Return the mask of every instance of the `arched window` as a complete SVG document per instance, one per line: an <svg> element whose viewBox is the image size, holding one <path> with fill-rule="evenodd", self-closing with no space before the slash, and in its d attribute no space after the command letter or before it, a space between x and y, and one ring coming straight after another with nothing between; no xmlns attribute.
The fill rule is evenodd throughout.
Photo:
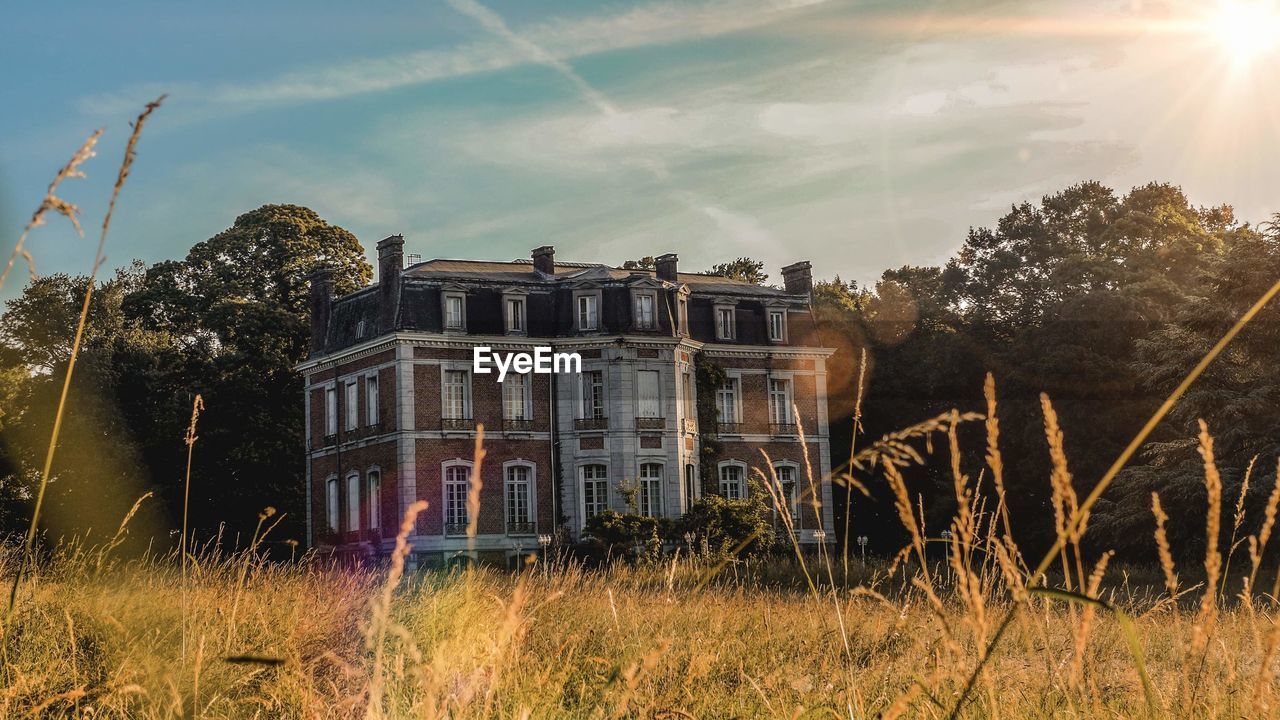
<svg viewBox="0 0 1280 720"><path fill-rule="evenodd" d="M340 490L337 476L328 478L326 485L326 513L327 531L335 533L340 530L340 523L339 494Z"/></svg>
<svg viewBox="0 0 1280 720"><path fill-rule="evenodd" d="M700 488L698 487L696 466L692 463L684 465L684 474L686 511L700 496Z"/></svg>
<svg viewBox="0 0 1280 720"><path fill-rule="evenodd" d="M346 530L348 532L355 532L360 529L361 521L360 486L360 478L358 473L352 471L347 478L347 512L348 524Z"/></svg>
<svg viewBox="0 0 1280 720"><path fill-rule="evenodd" d="M462 535L466 533L469 520L467 501L470 488L471 464L460 460L446 463L443 468L444 514L445 535Z"/></svg>
<svg viewBox="0 0 1280 720"><path fill-rule="evenodd" d="M736 461L724 461L719 464L719 490L721 495L727 499L732 500L744 499L747 495L746 472L746 464Z"/></svg>
<svg viewBox="0 0 1280 720"><path fill-rule="evenodd" d="M662 517L662 482L663 466L658 463L644 463L640 467L638 502L638 510L641 515L653 517Z"/></svg>
<svg viewBox="0 0 1280 720"><path fill-rule="evenodd" d="M601 464L590 464L582 466L583 513L584 519L589 519L607 510L609 506L607 466Z"/></svg>
<svg viewBox="0 0 1280 720"><path fill-rule="evenodd" d="M534 485L535 469L532 464L520 461L512 461L504 464L504 487L506 532L515 535L526 535L535 533L534 508Z"/></svg>
<svg viewBox="0 0 1280 720"><path fill-rule="evenodd" d="M381 513L380 492L380 470L377 468L371 468L367 474L368 527L375 530L380 529L381 525L380 518Z"/></svg>
<svg viewBox="0 0 1280 720"><path fill-rule="evenodd" d="M800 487L798 466L794 463L787 461L782 461L775 464L774 469L781 497L788 503L789 510L793 522L799 523L800 517Z"/></svg>

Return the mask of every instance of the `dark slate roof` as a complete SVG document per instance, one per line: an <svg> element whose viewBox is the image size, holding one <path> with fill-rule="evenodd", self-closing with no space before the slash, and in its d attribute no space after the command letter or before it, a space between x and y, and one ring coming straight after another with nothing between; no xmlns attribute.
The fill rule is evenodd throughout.
<svg viewBox="0 0 1280 720"><path fill-rule="evenodd" d="M584 280L624 280L638 275L656 277L655 270L626 269L600 264L556 262L554 278L535 271L530 260L517 260L512 262L436 259L411 265L404 272L404 278L446 282L451 281L530 285L547 285ZM691 291L698 294L739 295L762 297L789 297L785 291L771 287L765 287L732 278L694 273L677 273L678 282L689 285Z"/></svg>

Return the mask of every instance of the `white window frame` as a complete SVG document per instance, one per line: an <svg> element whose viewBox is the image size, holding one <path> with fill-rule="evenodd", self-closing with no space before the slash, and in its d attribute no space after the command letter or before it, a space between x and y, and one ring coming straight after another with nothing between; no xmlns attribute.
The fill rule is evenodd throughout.
<svg viewBox="0 0 1280 720"><path fill-rule="evenodd" d="M714 308L715 334L717 340L735 340L737 336L736 331L737 322L736 313L736 308L733 304L725 303L715 303ZM724 313L727 313L727 324L724 318Z"/></svg>
<svg viewBox="0 0 1280 720"><path fill-rule="evenodd" d="M717 464L717 488L720 494L727 499L744 499L748 496L747 469L746 463L735 460L725 460ZM737 486L737 496L727 492L725 473L727 469L736 469L738 474L736 481Z"/></svg>
<svg viewBox="0 0 1280 720"><path fill-rule="evenodd" d="M579 391L579 407L580 419L594 419L607 417L608 413L607 394L605 375L603 369L587 369L580 374ZM595 397L593 392L588 392L588 380L598 376L599 397ZM593 402L588 406L589 399L598 400L598 404ZM596 384L592 383L590 387L594 388Z"/></svg>
<svg viewBox="0 0 1280 720"><path fill-rule="evenodd" d="M601 327L602 293L598 290L591 290L587 291L575 291L573 297L574 328L579 332L592 332L599 331ZM584 315L582 302L589 299L589 304L593 306L592 312Z"/></svg>
<svg viewBox="0 0 1280 720"><path fill-rule="evenodd" d="M472 373L467 369L458 367L442 366L440 375L441 379L441 419L467 420L472 418ZM460 373L464 378L461 384L462 394L462 417L450 415L449 399L450 373Z"/></svg>
<svg viewBox="0 0 1280 720"><path fill-rule="evenodd" d="M769 376L766 382L768 400L769 422L774 425L794 425L795 421L793 409L794 395L794 381L791 377ZM775 383L783 383L781 394L774 387Z"/></svg>
<svg viewBox="0 0 1280 720"><path fill-rule="evenodd" d="M513 372L508 374L501 386L502 390L502 411L504 420L519 420L523 421L532 420L532 412L531 393L532 377L531 373L518 374ZM520 394L520 412L518 416L510 413L509 395L518 387Z"/></svg>
<svg viewBox="0 0 1280 720"><path fill-rule="evenodd" d="M324 387L325 421L325 437L336 436L338 429L338 421L337 392L336 385L331 384Z"/></svg>
<svg viewBox="0 0 1280 720"><path fill-rule="evenodd" d="M363 318L357 322L356 331L356 338L359 339L364 337L366 329L366 322Z"/></svg>
<svg viewBox="0 0 1280 720"><path fill-rule="evenodd" d="M532 524L536 523L536 464L518 458L517 460L503 462L503 507L504 531L509 532L508 528L513 521ZM527 492L525 514L525 520L513 519L511 502L512 498L512 487L518 484L525 484ZM527 472L526 478L521 481L512 479L512 470L520 469Z"/></svg>
<svg viewBox="0 0 1280 720"><path fill-rule="evenodd" d="M579 488L581 492L581 500L580 504L584 523L592 517L610 509L609 466L605 463L592 462L581 465L578 472L579 480ZM588 504L586 487L588 482L599 483L603 490L603 498L597 498L595 503ZM603 477L587 479L587 472L588 468L603 468Z"/></svg>
<svg viewBox="0 0 1280 720"><path fill-rule="evenodd" d="M359 425L359 388L357 379L353 378L345 381L343 402L344 406L344 430L351 431L358 429Z"/></svg>
<svg viewBox="0 0 1280 720"><path fill-rule="evenodd" d="M472 462L458 458L446 461L441 464L442 520L443 525L442 532L448 536L448 529L450 525L459 525L466 526L470 519L467 504L473 480L474 466ZM454 506L451 502L451 494L457 494L459 485L463 486L460 494L461 506ZM461 482L456 479L456 474L465 470L465 482Z"/></svg>
<svg viewBox="0 0 1280 720"><path fill-rule="evenodd" d="M679 334L687 336L689 333L688 310L688 290L683 288L678 294L677 303L677 321L679 326L678 330Z"/></svg>
<svg viewBox="0 0 1280 720"><path fill-rule="evenodd" d="M682 407L685 419L696 419L696 382L694 378L694 371L690 368L684 368L681 373L682 389L681 387L682 401Z"/></svg>
<svg viewBox="0 0 1280 720"><path fill-rule="evenodd" d="M365 417L366 426L375 426L380 424L379 403L379 376L375 373L366 376L364 380L365 390Z"/></svg>
<svg viewBox="0 0 1280 720"><path fill-rule="evenodd" d="M640 515L658 518L663 516L663 500L664 493L663 478L665 469L663 463L657 462L642 462L640 466L638 481L638 497L637 510ZM650 474L656 468L656 476Z"/></svg>
<svg viewBox="0 0 1280 720"><path fill-rule="evenodd" d="M775 488L784 496L789 494L788 501L793 522L798 522L800 518L800 465L794 461L784 460L774 462L774 474L777 479L779 487ZM783 476L785 471L790 472L792 479L792 485L788 494ZM775 515L778 508L774 508Z"/></svg>
<svg viewBox="0 0 1280 720"><path fill-rule="evenodd" d="M636 418L663 418L662 390L661 388L662 380L661 372L657 370L639 369L636 373ZM654 395L652 408L645 408L643 404L644 400L641 396L641 377L652 377Z"/></svg>
<svg viewBox="0 0 1280 720"><path fill-rule="evenodd" d="M503 293L503 305L504 325L507 335L528 335L528 299L526 295L514 293Z"/></svg>
<svg viewBox="0 0 1280 720"><path fill-rule="evenodd" d="M341 493L339 477L335 474L329 476L325 481L326 493L325 497L326 507L326 515L327 531L335 533L341 533L340 491Z"/></svg>
<svg viewBox="0 0 1280 720"><path fill-rule="evenodd" d="M346 510L347 532L358 532L361 528L361 506L360 475L358 471L351 471L346 477L346 498L347 506Z"/></svg>
<svg viewBox="0 0 1280 720"><path fill-rule="evenodd" d="M367 516L368 528L372 530L381 530L381 470L379 466L372 466L366 472Z"/></svg>
<svg viewBox="0 0 1280 720"><path fill-rule="evenodd" d="M452 332L466 332L466 316L467 294L462 291L447 291L442 294L442 326L445 331ZM450 324L450 316L449 309L451 300L458 300L459 316L456 324Z"/></svg>
<svg viewBox="0 0 1280 720"><path fill-rule="evenodd" d="M787 341L787 318L788 312L786 308L782 307L767 307L768 333L770 341L779 343ZM777 320L776 326L775 319Z"/></svg>
<svg viewBox="0 0 1280 720"><path fill-rule="evenodd" d="M633 328L641 330L653 330L658 328L657 313L657 292L652 290L637 290L632 292ZM647 318L643 317L642 309L644 300L647 300L649 305Z"/></svg>
<svg viewBox="0 0 1280 720"><path fill-rule="evenodd" d="M716 407L719 413L718 422L736 424L741 423L742 411L742 386L741 377L737 375L727 375L723 384L716 391ZM725 417L723 400L724 394L732 392L732 413L731 417Z"/></svg>

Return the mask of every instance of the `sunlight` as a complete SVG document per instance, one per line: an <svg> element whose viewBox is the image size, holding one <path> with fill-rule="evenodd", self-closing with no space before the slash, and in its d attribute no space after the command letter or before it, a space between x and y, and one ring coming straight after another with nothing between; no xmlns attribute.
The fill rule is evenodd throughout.
<svg viewBox="0 0 1280 720"><path fill-rule="evenodd" d="M1280 11L1273 0L1224 0L1209 21L1209 31L1218 44L1231 56L1236 65L1243 66L1276 49L1280 42Z"/></svg>

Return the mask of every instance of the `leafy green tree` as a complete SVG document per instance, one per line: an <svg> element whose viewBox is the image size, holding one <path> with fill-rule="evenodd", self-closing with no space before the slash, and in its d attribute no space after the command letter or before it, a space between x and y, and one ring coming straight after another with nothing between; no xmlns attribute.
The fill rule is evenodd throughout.
<svg viewBox="0 0 1280 720"><path fill-rule="evenodd" d="M731 261L714 265L707 274L727 277L758 285L764 285L769 277L763 270L764 262L756 261L746 257L742 257Z"/></svg>

